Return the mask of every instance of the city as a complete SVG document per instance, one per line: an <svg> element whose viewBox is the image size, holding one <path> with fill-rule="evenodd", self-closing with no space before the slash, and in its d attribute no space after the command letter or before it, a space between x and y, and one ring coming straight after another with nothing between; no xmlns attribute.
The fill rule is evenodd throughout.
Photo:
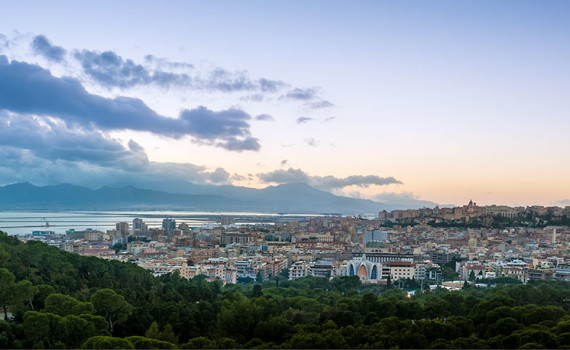
<svg viewBox="0 0 570 350"><path fill-rule="evenodd" d="M68 230L64 236L47 231L34 231L33 235L19 235L22 240L40 240L68 252L125 262L132 262L150 271L156 276L176 272L188 280L202 274L208 280L231 284L268 281L277 277L295 279L308 276L332 278L338 276L359 276L361 283L402 285L400 279L405 280L409 290L443 287L452 290L462 289L465 281L482 286L493 285L493 279L504 277L512 278L524 283L535 280L553 280L570 281L570 228L565 225L570 219L570 208L534 206L530 207L479 206L471 201L465 206L428 209L383 211L375 218L344 217L338 214L293 219L276 217L276 222L244 225L236 225L234 217L221 215L219 222L204 223L199 227L193 227L171 218L164 218L161 227L150 227L139 217L131 222L117 222L115 230L99 231L90 229L78 231Z"/></svg>
<svg viewBox="0 0 570 350"><path fill-rule="evenodd" d="M137 0L21 1L0 0L0 255L0 349L570 349L570 162L570 0L390 1Z"/></svg>

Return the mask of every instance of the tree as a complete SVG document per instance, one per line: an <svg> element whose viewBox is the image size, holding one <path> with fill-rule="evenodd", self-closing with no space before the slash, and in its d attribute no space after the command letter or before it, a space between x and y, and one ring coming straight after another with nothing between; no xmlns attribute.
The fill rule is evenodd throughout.
<svg viewBox="0 0 570 350"><path fill-rule="evenodd" d="M93 304L88 302L81 302L74 298L66 295L60 294L49 294L45 300L45 307L44 311L56 314L62 316L73 315L90 314L94 313Z"/></svg>
<svg viewBox="0 0 570 350"><path fill-rule="evenodd" d="M173 328L171 324L166 324L163 330L159 335L158 339L167 342L174 344L178 344L178 338L175 334L173 330Z"/></svg>
<svg viewBox="0 0 570 350"><path fill-rule="evenodd" d="M471 271L469 275L469 280L470 282L474 282L476 278L474 271L475 270L471 270Z"/></svg>
<svg viewBox="0 0 570 350"><path fill-rule="evenodd" d="M148 338L155 339L159 339L160 332L158 324L156 321L153 321L149 328L148 329L145 333L145 337Z"/></svg>
<svg viewBox="0 0 570 350"><path fill-rule="evenodd" d="M193 338L191 339L186 343L181 346L182 349L211 349L215 348L216 344L215 341L209 339L209 338L201 336L202 337Z"/></svg>
<svg viewBox="0 0 570 350"><path fill-rule="evenodd" d="M252 293L252 297L259 297L263 296L262 286L260 284L256 284L253 286Z"/></svg>
<svg viewBox="0 0 570 350"><path fill-rule="evenodd" d="M4 267L7 266L7 265L10 260L11 254L7 251L4 248L0 247L0 267Z"/></svg>
<svg viewBox="0 0 570 350"><path fill-rule="evenodd" d="M444 267L442 270L442 274L443 280L448 281L453 280L457 280L459 277L456 271L451 268L447 267Z"/></svg>
<svg viewBox="0 0 570 350"><path fill-rule="evenodd" d="M261 283L263 282L263 277L261 273L261 271L258 271L256 275L256 282Z"/></svg>
<svg viewBox="0 0 570 350"><path fill-rule="evenodd" d="M31 311L25 313L24 318L24 329L26 338L33 344L33 347L38 347L43 348L43 344L46 342L50 332L50 323L47 314Z"/></svg>
<svg viewBox="0 0 570 350"><path fill-rule="evenodd" d="M33 301L35 296L38 292L38 287L34 286L29 280L22 280L16 284L14 288L15 292L15 296L20 302L25 304L29 306L34 311L34 306Z"/></svg>
<svg viewBox="0 0 570 350"><path fill-rule="evenodd" d="M128 341L133 345L135 349L176 349L176 345L168 342L155 339L152 339L140 336L131 336L124 339Z"/></svg>
<svg viewBox="0 0 570 350"><path fill-rule="evenodd" d="M132 343L125 339L106 336L96 336L88 339L81 347L83 349L135 349Z"/></svg>
<svg viewBox="0 0 570 350"><path fill-rule="evenodd" d="M132 311L132 308L122 295L120 295L111 289L100 289L92 295L90 299L98 314L104 317L109 323L109 329L112 335L115 324L125 322Z"/></svg>
<svg viewBox="0 0 570 350"><path fill-rule="evenodd" d="M0 268L0 305L2 307L4 314L4 319L8 321L8 307L12 304L14 300L14 296L15 276L8 270L4 268Z"/></svg>

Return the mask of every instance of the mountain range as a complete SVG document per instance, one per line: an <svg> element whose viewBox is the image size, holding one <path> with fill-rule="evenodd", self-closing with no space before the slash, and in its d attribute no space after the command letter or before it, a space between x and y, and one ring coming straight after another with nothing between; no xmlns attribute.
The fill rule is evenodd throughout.
<svg viewBox="0 0 570 350"><path fill-rule="evenodd" d="M202 211L268 212L275 213L340 213L348 215L355 214L375 214L379 211L438 205L434 203L420 200L417 204L381 203L370 200L345 197L318 190L304 183L285 184L258 189L226 185L219 186L211 185L199 185L188 182L157 182L128 185L117 184L94 189L68 184L37 186L30 183L19 183L0 187L0 210L171 210Z"/></svg>

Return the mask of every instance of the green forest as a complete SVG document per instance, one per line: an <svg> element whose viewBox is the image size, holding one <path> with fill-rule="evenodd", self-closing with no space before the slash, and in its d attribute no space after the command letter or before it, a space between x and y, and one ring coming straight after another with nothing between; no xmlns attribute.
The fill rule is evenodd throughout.
<svg viewBox="0 0 570 350"><path fill-rule="evenodd" d="M176 273L155 278L147 271L133 264L110 261L68 253L35 241L24 243L13 237L0 233L0 327L0 348L101 348L167 349L234 348L404 348L465 349L488 348L570 348L570 284L562 282L540 282L523 285L505 285L484 289L469 287L455 293L442 289L410 296L406 292L394 287L361 285L357 277L307 278L291 281L275 278L271 282L223 286L218 282L205 282L203 275L187 281Z"/></svg>

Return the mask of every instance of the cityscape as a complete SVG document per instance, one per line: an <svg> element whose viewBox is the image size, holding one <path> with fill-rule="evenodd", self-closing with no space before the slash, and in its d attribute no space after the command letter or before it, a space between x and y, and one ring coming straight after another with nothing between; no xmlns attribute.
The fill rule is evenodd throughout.
<svg viewBox="0 0 570 350"><path fill-rule="evenodd" d="M89 0L0 1L0 255L0 349L566 349L570 347L570 6L569 0L391 1L313 0L309 1Z"/></svg>
<svg viewBox="0 0 570 350"><path fill-rule="evenodd" d="M236 225L236 217L221 215L217 221L204 222L196 228L172 218L163 218L161 227L149 227L142 218L136 218L131 222L117 222L114 230L67 230L65 234L56 234L47 228L18 236L21 241L38 240L68 252L105 259L132 262L158 276L176 272L188 280L203 274L207 281L220 281L224 284L263 282L279 277L291 280L308 276L319 277L358 276L362 283L382 284L395 283L413 284L413 292L440 286L452 290L462 289L465 282L487 287L493 285L494 279L504 277L516 279L522 283L539 280L570 281L570 208L535 206L531 207L479 206L471 200L466 206L448 208L428 208L379 212L376 218L366 218L336 214L303 217L285 216L266 217L255 223L255 218L248 217L249 224Z"/></svg>

